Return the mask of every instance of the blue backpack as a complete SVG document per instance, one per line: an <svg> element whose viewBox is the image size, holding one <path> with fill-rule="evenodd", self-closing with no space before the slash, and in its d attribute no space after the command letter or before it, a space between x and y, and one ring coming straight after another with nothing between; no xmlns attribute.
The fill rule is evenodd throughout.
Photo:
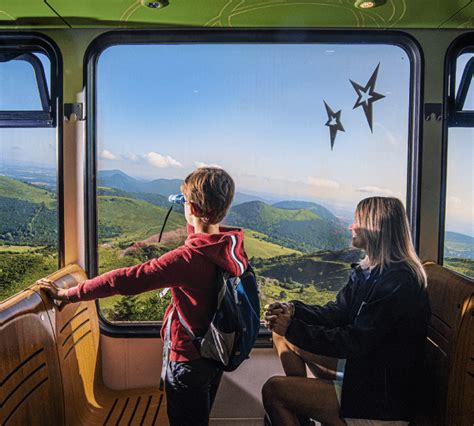
<svg viewBox="0 0 474 426"><path fill-rule="evenodd" d="M259 294L255 275L250 265L241 277L229 277L225 271L219 270L217 282L217 308L207 332L201 337L195 336L178 311L176 310L181 323L199 350L202 357L215 360L224 371L234 371L249 355L258 335L260 324L260 307Z"/></svg>

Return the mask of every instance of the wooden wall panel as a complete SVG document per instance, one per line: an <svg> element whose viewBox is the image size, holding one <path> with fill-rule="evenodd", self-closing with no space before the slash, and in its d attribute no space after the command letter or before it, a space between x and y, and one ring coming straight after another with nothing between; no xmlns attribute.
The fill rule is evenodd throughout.
<svg viewBox="0 0 474 426"><path fill-rule="evenodd" d="M34 292L26 290L0 304L0 424L4 426L9 425L42 425L63 424L64 419L62 383L53 330L41 298Z"/></svg>

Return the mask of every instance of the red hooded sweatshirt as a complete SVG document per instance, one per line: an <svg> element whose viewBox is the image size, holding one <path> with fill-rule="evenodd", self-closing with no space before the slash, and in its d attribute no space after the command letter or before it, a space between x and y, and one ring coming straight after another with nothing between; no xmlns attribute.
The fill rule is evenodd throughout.
<svg viewBox="0 0 474 426"><path fill-rule="evenodd" d="M71 302L86 301L118 294L133 295L160 288L171 288L172 300L185 321L191 328L195 335L203 335L208 328L216 307L216 266L228 271L231 276L240 276L247 269L248 263L243 244L244 235L242 229L221 227L218 234L195 233L192 227L188 225L188 236L184 245L157 258L132 267L117 269L83 282L76 287L68 290L67 295ZM170 361L189 361L201 357L175 313L171 326L171 346ZM166 310L161 333L163 338L166 323L171 307L171 303Z"/></svg>

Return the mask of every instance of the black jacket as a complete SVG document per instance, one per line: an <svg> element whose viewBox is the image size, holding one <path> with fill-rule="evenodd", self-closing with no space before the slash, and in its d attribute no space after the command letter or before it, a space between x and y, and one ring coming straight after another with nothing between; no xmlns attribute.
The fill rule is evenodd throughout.
<svg viewBox="0 0 474 426"><path fill-rule="evenodd" d="M295 312L286 334L288 341L306 351L327 356L347 359L344 375L341 402L341 416L345 418L358 418L388 420L412 420L417 402L417 384L420 380L427 326L430 316L430 307L426 290L420 287L413 272L404 264L395 264L380 273L376 267L367 280L360 266L355 265L348 283L338 294L335 302L330 302L324 306L308 305L294 300Z"/></svg>

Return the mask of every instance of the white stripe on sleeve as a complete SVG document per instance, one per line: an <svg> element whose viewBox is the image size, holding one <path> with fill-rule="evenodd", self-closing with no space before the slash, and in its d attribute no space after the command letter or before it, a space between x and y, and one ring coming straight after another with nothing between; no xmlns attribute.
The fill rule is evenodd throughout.
<svg viewBox="0 0 474 426"><path fill-rule="evenodd" d="M244 275L243 274L245 271L244 266L242 262L240 262L235 253L235 249L237 241L236 242L236 237L233 235L231 235L232 244L231 247L231 255L237 264L241 272L240 275Z"/></svg>

